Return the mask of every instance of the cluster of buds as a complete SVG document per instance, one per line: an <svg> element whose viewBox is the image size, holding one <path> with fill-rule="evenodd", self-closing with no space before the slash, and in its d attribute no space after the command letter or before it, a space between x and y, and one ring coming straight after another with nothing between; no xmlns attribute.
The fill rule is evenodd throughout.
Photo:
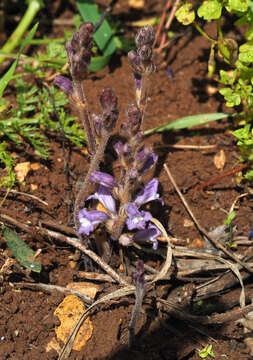
<svg viewBox="0 0 253 360"><path fill-rule="evenodd" d="M151 26L147 25L139 30L135 38L135 42L137 47L136 51L133 50L128 53L128 58L132 67L134 72L140 74L138 75L144 74L148 74L152 73L155 69L154 65L152 61L152 47L155 39L155 35L153 30Z"/></svg>

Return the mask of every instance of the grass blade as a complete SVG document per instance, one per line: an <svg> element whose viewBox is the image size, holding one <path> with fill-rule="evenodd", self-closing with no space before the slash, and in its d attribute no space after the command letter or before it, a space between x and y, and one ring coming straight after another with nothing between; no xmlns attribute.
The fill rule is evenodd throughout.
<svg viewBox="0 0 253 360"><path fill-rule="evenodd" d="M154 133L159 133L164 131L182 129L189 128L193 126L201 125L206 123L219 120L233 115L228 114L224 113L209 113L207 114L202 114L189 116L178 119L172 122L162 126L145 131L145 135L148 135Z"/></svg>
<svg viewBox="0 0 253 360"><path fill-rule="evenodd" d="M17 55L17 58L9 69L0 80L0 98L1 98L6 87L11 79L13 75L19 60L19 58L25 47L29 44L33 37L37 29L38 25L38 24L39 23L35 24L27 36L24 40Z"/></svg>
<svg viewBox="0 0 253 360"><path fill-rule="evenodd" d="M10 229L4 226L3 231L3 236L7 244L13 255L19 263L30 270L31 270L38 273L41 271L41 265L39 262L35 262L34 260L35 254L33 250L25 244L21 238L14 232Z"/></svg>

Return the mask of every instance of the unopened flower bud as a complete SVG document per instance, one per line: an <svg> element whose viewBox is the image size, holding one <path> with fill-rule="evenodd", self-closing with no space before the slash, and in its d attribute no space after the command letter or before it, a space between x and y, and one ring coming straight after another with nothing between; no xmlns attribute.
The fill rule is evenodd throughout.
<svg viewBox="0 0 253 360"><path fill-rule="evenodd" d="M93 40L92 36L94 31L94 26L91 22L87 22L82 24L81 24L78 31L79 35L80 45L86 48L87 49L91 49L91 48L93 44Z"/></svg>
<svg viewBox="0 0 253 360"><path fill-rule="evenodd" d="M103 90L101 95L100 96L100 103L104 111L106 109L115 110L117 107L117 98L113 90L109 87L105 87Z"/></svg>
<svg viewBox="0 0 253 360"><path fill-rule="evenodd" d="M148 45L145 45L141 46L138 50L138 54L140 58L141 61L146 61L150 59L152 55L152 51L151 47L147 46Z"/></svg>
<svg viewBox="0 0 253 360"><path fill-rule="evenodd" d="M139 48L144 45L149 45L147 46L152 47L153 44L155 39L155 34L152 27L150 25L146 25L148 26L145 26L139 30L135 38L135 40L137 48Z"/></svg>
<svg viewBox="0 0 253 360"><path fill-rule="evenodd" d="M55 77L54 84L57 86L62 90L68 95L72 93L73 92L73 88L72 83L69 79L63 76L59 75L58 75Z"/></svg>
<svg viewBox="0 0 253 360"><path fill-rule="evenodd" d="M128 52L128 59L130 63L133 67L137 67L140 66L141 62L141 61L140 57L136 51L132 50Z"/></svg>

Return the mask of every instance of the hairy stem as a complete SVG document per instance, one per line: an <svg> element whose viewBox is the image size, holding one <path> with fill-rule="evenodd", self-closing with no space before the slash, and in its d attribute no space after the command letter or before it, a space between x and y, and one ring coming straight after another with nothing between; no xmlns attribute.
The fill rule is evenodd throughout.
<svg viewBox="0 0 253 360"><path fill-rule="evenodd" d="M74 210L74 219L75 227L78 235L79 226L79 223L78 214L81 208L83 207L86 200L88 196L90 187L90 179L91 173L97 169L102 158L103 158L106 146L109 138L109 134L108 134L104 136L103 136L100 142L96 151L96 152L91 159L90 166L89 164L89 169L82 183L79 191L75 201Z"/></svg>
<svg viewBox="0 0 253 360"><path fill-rule="evenodd" d="M77 100L76 105L78 109L79 117L81 120L84 129L87 136L88 144L88 151L91 155L95 154L96 148L94 133L92 129L88 111L87 106L87 102L83 89L82 83L79 81L75 80L73 86L75 90Z"/></svg>
<svg viewBox="0 0 253 360"><path fill-rule="evenodd" d="M135 294L136 298L135 303L132 314L130 322L128 328L128 347L130 348L132 346L134 338L134 332L139 315L141 311L143 299L145 294L145 289L141 284L137 283L136 286L136 290Z"/></svg>

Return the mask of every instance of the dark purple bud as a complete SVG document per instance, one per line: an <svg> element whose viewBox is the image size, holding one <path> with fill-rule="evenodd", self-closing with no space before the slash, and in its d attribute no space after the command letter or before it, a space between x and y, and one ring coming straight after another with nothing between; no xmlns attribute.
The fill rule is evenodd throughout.
<svg viewBox="0 0 253 360"><path fill-rule="evenodd" d="M55 77L54 84L57 86L62 90L68 95L72 93L73 92L73 88L72 83L69 79L63 76L59 75L58 75Z"/></svg>
<svg viewBox="0 0 253 360"><path fill-rule="evenodd" d="M143 166L142 167L139 171L139 173L141 176L143 175L153 167L157 161L158 157L155 153L150 153L147 157L145 161Z"/></svg>
<svg viewBox="0 0 253 360"><path fill-rule="evenodd" d="M253 238L253 230L250 230L248 233L248 238L249 240Z"/></svg>
<svg viewBox="0 0 253 360"><path fill-rule="evenodd" d="M87 75L87 69L90 62L91 56L91 50L93 42L93 37L92 39L93 31L93 27L92 23L85 23L80 26L78 32L74 33L72 39L66 43L66 50L70 67L70 71L73 78L79 81L84 80Z"/></svg>
<svg viewBox="0 0 253 360"><path fill-rule="evenodd" d="M109 132L113 131L115 127L118 116L117 103L117 98L113 91L110 87L105 87L107 88L104 88L101 95L100 96L100 103L103 110L102 117L102 128Z"/></svg>
<svg viewBox="0 0 253 360"><path fill-rule="evenodd" d="M135 104L131 104L127 109L127 115L129 127L129 129L134 136L139 130L141 125L142 119L142 113L139 108Z"/></svg>
<svg viewBox="0 0 253 360"><path fill-rule="evenodd" d="M110 188L117 187L118 185L114 178L109 174L98 171L93 171L91 174L90 178L91 182L96 183L97 183L106 187Z"/></svg>
<svg viewBox="0 0 253 360"><path fill-rule="evenodd" d="M146 25L148 26L145 26L139 30L135 38L135 40L137 48L139 48L144 45L149 45L147 46L152 47L153 44L155 39L155 34L152 27L150 25Z"/></svg>
<svg viewBox="0 0 253 360"><path fill-rule="evenodd" d="M117 106L117 98L113 90L109 87L105 87L103 90L99 100L100 100L101 108L102 106L103 110L109 109L110 110L116 110Z"/></svg>
<svg viewBox="0 0 253 360"><path fill-rule="evenodd" d="M91 22L87 22L80 25L78 33L79 33L80 45L86 48L87 49L91 49L91 48L93 44L93 38L94 26Z"/></svg>
<svg viewBox="0 0 253 360"><path fill-rule="evenodd" d="M152 50L149 46L145 45L141 46L138 50L138 54L140 58L141 62L146 61L150 59L152 55Z"/></svg>
<svg viewBox="0 0 253 360"><path fill-rule="evenodd" d="M139 67L141 64L140 56L138 55L136 51L132 50L129 52L128 53L128 59L130 63L133 67Z"/></svg>

